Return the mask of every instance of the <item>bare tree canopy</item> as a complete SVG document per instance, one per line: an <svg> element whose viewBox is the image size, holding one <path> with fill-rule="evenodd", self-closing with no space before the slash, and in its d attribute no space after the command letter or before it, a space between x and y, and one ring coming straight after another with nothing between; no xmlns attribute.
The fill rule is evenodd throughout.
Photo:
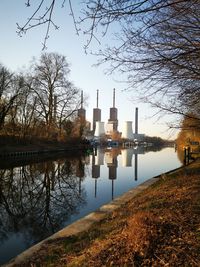
<svg viewBox="0 0 200 267"><path fill-rule="evenodd" d="M79 96L81 91L76 87L69 81L68 77L70 72L69 65L65 57L57 53L43 53L38 61L34 62L32 67L33 71L29 74L28 85L34 96L37 100L36 102L37 106L36 110L40 118L45 121L45 123L48 129L49 130L57 125L60 130L63 122L68 118L72 116L75 110L76 112L80 104Z"/></svg>
<svg viewBox="0 0 200 267"><path fill-rule="evenodd" d="M122 78L128 83L128 87L132 90L138 91L140 98L165 111L184 115L190 112L195 113L197 118L200 111L199 102L200 90L199 85L200 63L199 65L200 56L200 2L196 0L95 0L89 1L85 0L83 4L82 17L78 22L74 20L76 26L81 25L83 33L89 36L86 48L90 47L92 42L96 42L100 43L102 38L108 33L110 29L116 42L111 42L105 47L100 46L100 50L92 52L99 57L98 64L109 64L110 67L109 72L120 72ZM47 4L42 0L36 11L24 27L19 28L20 33L29 29L29 25L32 27L38 26L42 23L48 23L47 32L49 32L49 23L53 24L52 16L54 7L58 2L54 0L48 2L47 12L40 16L40 20L35 19L42 6ZM69 2L72 14L73 16L73 3ZM31 5L31 0L26 3ZM47 15L49 13L49 18L45 19Z"/></svg>
<svg viewBox="0 0 200 267"><path fill-rule="evenodd" d="M10 118L16 115L15 112L16 107L18 98L23 95L24 89L24 84L23 79L21 76L15 75L2 65L0 63L0 129L2 129L4 125L5 120L9 115Z"/></svg>
<svg viewBox="0 0 200 267"><path fill-rule="evenodd" d="M55 24L54 17L55 6L58 5L63 8L65 5L66 0L59 1L55 0L40 0L36 2L35 4L33 0L25 0L25 4L27 8L33 6L34 10L30 17L27 20L22 26L18 22L17 25L17 33L21 36L31 29L37 27L44 25L46 25L46 30L43 42L43 49L47 49L46 44L49 37L50 32L51 28L57 29L58 31L59 27L56 23ZM74 20L74 24L76 28L76 25L74 15L72 7L71 0L66 1L68 2L71 12L71 14Z"/></svg>
<svg viewBox="0 0 200 267"><path fill-rule="evenodd" d="M34 137L58 140L65 140L68 138L73 137L66 130L67 122L72 124L71 127L71 133L75 126L74 119L75 121L77 111L81 104L80 95L80 89L78 88L69 80L70 68L65 56L55 53L42 53L39 59L35 59L27 71L19 74L12 73L0 63L0 131L2 134L19 136L21 138L30 138Z"/></svg>

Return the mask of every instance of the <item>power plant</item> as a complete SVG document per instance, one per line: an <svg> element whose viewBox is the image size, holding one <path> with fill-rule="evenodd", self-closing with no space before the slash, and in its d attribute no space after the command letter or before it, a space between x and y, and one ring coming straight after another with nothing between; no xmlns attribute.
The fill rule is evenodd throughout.
<svg viewBox="0 0 200 267"><path fill-rule="evenodd" d="M133 134L132 124L134 123L131 121L125 121L123 127L122 132L118 132L118 111L116 107L116 92L114 88L113 90L113 105L110 109L110 115L107 123L101 121L101 110L99 107L99 90L97 90L96 103L96 108L93 109L93 120L92 131L90 131L90 134L88 132L88 136L90 135L90 139L100 140L100 139L104 138L112 139L117 135L119 139L120 138L124 140L128 140L134 142L138 141L142 141L144 138L144 134L139 134L138 131L138 107L135 108L135 131ZM78 111L78 117L82 119L82 120L86 120L86 112L84 108L83 107L83 91L81 91L81 107Z"/></svg>

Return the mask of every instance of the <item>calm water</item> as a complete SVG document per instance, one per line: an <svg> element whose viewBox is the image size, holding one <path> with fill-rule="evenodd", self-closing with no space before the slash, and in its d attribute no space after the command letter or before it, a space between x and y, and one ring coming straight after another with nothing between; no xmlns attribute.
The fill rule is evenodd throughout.
<svg viewBox="0 0 200 267"><path fill-rule="evenodd" d="M147 152L145 148L140 147L136 149L113 149L97 150L91 155L80 158L62 158L58 160L51 160L8 169L0 169L0 265L8 261L24 250L62 228L87 214L139 184L152 177L159 174L178 167L181 165L173 148L165 148L160 151L155 152L151 151Z"/></svg>

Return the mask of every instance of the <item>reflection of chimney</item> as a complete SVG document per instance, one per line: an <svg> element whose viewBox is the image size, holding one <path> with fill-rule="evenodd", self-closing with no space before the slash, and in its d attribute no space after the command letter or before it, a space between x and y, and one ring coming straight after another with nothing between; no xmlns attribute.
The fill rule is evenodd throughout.
<svg viewBox="0 0 200 267"><path fill-rule="evenodd" d="M135 113L135 134L138 134L138 109L136 106Z"/></svg>
<svg viewBox="0 0 200 267"><path fill-rule="evenodd" d="M92 155L92 178L99 178L100 176L100 165L95 165L95 155Z"/></svg>
<svg viewBox="0 0 200 267"><path fill-rule="evenodd" d="M114 197L114 180L117 179L117 167L118 165L117 156L115 156L111 153L107 152L105 155L105 161L107 164L107 165L109 172L108 177L112 182L112 201Z"/></svg>
<svg viewBox="0 0 200 267"><path fill-rule="evenodd" d="M114 198L114 180L112 180L112 201Z"/></svg>
<svg viewBox="0 0 200 267"><path fill-rule="evenodd" d="M97 180L100 176L100 165L104 165L104 153L102 153L102 151L95 149L95 151L93 152L95 152L92 156L92 178L95 178L95 199L97 196Z"/></svg>
<svg viewBox="0 0 200 267"><path fill-rule="evenodd" d="M136 152L135 157L135 181L137 181L138 177L138 155Z"/></svg>

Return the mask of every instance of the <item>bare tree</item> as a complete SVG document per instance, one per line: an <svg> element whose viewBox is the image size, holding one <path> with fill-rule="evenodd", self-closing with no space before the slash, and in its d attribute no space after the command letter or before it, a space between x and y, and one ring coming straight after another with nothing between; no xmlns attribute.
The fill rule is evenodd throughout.
<svg viewBox="0 0 200 267"><path fill-rule="evenodd" d="M53 0L49 1L41 0L39 2L35 3L31 0L26 0L25 3L26 7L28 7L33 6L34 10L31 16L29 17L24 25L19 25L19 23L17 23L17 32L19 36L21 36L31 29L42 25L46 25L46 30L43 43L43 49L47 49L46 44L49 37L50 32L51 28L53 28L58 31L59 27L55 22L54 19L54 12L56 4L61 5L62 9L65 5L66 0L59 1ZM71 15L73 18L76 31L78 32L78 29L77 29L73 11L72 7L71 0L67 0L68 3L71 11Z"/></svg>
<svg viewBox="0 0 200 267"><path fill-rule="evenodd" d="M23 94L24 86L23 78L20 76L15 75L8 70L4 66L0 65L0 129L2 129L6 119L9 120L8 116L11 115L11 111L16 107L18 98ZM16 116L16 112L14 112L15 114Z"/></svg>
<svg viewBox="0 0 200 267"><path fill-rule="evenodd" d="M80 103L79 96L79 89L74 86L68 79L68 76L70 72L69 65L67 62L65 57L56 53L45 53L40 56L39 62L35 62L33 65L33 72L30 76L31 84L31 89L33 93L37 99L37 111L40 116L45 122L49 134L51 129L59 127L61 130L62 123L76 111Z"/></svg>
<svg viewBox="0 0 200 267"><path fill-rule="evenodd" d="M37 98L33 95L31 90L30 89L30 84L26 82L26 83L23 95L18 99L17 114L17 120L19 125L21 137L26 138L29 136L33 135L34 131L37 126L36 124L38 115L36 111L37 109Z"/></svg>

